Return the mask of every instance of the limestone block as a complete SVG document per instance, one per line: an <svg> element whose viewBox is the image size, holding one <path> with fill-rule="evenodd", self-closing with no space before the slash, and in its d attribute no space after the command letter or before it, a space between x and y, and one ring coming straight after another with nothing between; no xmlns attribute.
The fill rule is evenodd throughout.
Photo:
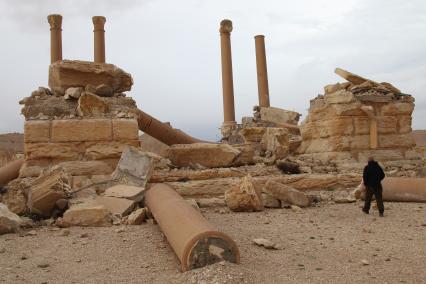
<svg viewBox="0 0 426 284"><path fill-rule="evenodd" d="M262 202L261 193L259 190L256 190L251 176L247 176L242 178L239 184L229 189L225 193L225 200L227 205L232 211L239 212L244 212L259 211L263 210L263 206Z"/></svg>
<svg viewBox="0 0 426 284"><path fill-rule="evenodd" d="M353 120L354 125L355 135L362 135L369 134L370 132L370 124L369 119L367 116L361 117L363 116L357 116L359 117L354 117Z"/></svg>
<svg viewBox="0 0 426 284"><path fill-rule="evenodd" d="M144 187L140 187L125 185L119 184L106 189L103 195L109 197L124 198L138 202L142 201L145 189Z"/></svg>
<svg viewBox="0 0 426 284"><path fill-rule="evenodd" d="M131 213L131 214L127 216L126 223L128 225L140 225L145 221L147 213L147 209L145 208L139 208Z"/></svg>
<svg viewBox="0 0 426 284"><path fill-rule="evenodd" d="M226 206L226 204L223 198L219 198L213 197L211 198L198 198L196 201L200 208L206 208L217 207L221 207Z"/></svg>
<svg viewBox="0 0 426 284"><path fill-rule="evenodd" d="M357 150L362 149L369 150L370 148L370 136L368 135L356 135L358 136L353 136L351 140L350 145L351 150Z"/></svg>
<svg viewBox="0 0 426 284"><path fill-rule="evenodd" d="M410 148L414 146L415 146L414 138L413 137L410 132L405 134L395 134L383 135L379 135L378 139L380 148Z"/></svg>
<svg viewBox="0 0 426 284"><path fill-rule="evenodd" d="M354 97L353 93L345 90L340 90L333 93L328 94L324 95L325 103L328 104L346 104L352 102L354 99Z"/></svg>
<svg viewBox="0 0 426 284"><path fill-rule="evenodd" d="M113 174L112 173L112 178L119 183L137 186L141 187L145 187L152 174L154 167L153 158L149 154L145 153L138 149L133 147L126 147L124 150L116 168Z"/></svg>
<svg viewBox="0 0 426 284"><path fill-rule="evenodd" d="M124 140L138 140L139 138L138 134L139 130L137 120L135 119L113 119L112 121L113 133L113 140L117 141Z"/></svg>
<svg viewBox="0 0 426 284"><path fill-rule="evenodd" d="M255 148L250 142L249 144L239 144L231 146L233 147L239 151L240 151L240 153L237 158L233 161L232 165L235 166L251 165L254 164Z"/></svg>
<svg viewBox="0 0 426 284"><path fill-rule="evenodd" d="M299 153L312 153L331 152L350 151L350 146L351 138L347 136L333 136L335 137L330 137L326 139L315 139L307 141L302 141L302 143L298 150Z"/></svg>
<svg viewBox="0 0 426 284"><path fill-rule="evenodd" d="M111 174L114 169L107 163L103 161L68 161L59 163L54 167L62 168L68 173L73 176L81 176L102 175Z"/></svg>
<svg viewBox="0 0 426 284"><path fill-rule="evenodd" d="M360 76L340 68L336 68L335 71L335 73L348 81L357 85L358 85L371 80L369 80L364 78Z"/></svg>
<svg viewBox="0 0 426 284"><path fill-rule="evenodd" d="M392 102L381 107L381 108L380 112L382 116L406 115L412 116L411 115L414 109L414 104L410 102Z"/></svg>
<svg viewBox="0 0 426 284"><path fill-rule="evenodd" d="M47 120L33 120L29 121L25 121L24 126L24 143L41 142L49 142L50 138L50 133L51 121Z"/></svg>
<svg viewBox="0 0 426 284"><path fill-rule="evenodd" d="M114 214L118 214L122 216L125 216L129 214L133 209L135 205L135 201L124 198L109 197L103 196L98 196L95 198L95 202L105 207L110 213Z"/></svg>
<svg viewBox="0 0 426 284"><path fill-rule="evenodd" d="M38 177L43 170L45 169L49 169L52 162L48 159L37 159L35 160L28 160L24 162L20 170L19 176L20 178L31 177Z"/></svg>
<svg viewBox="0 0 426 284"><path fill-rule="evenodd" d="M235 159L239 156L241 152L233 147L227 144L193 143L195 144L188 144L172 145L169 150L169 158L173 164L179 167L187 167L191 165L200 165L206 167L212 168L219 167L227 167L231 166Z"/></svg>
<svg viewBox="0 0 426 284"><path fill-rule="evenodd" d="M260 118L261 120L278 124L292 124L297 125L300 117L299 113L278 108L270 107L260 107Z"/></svg>
<svg viewBox="0 0 426 284"><path fill-rule="evenodd" d="M303 140L310 140L312 139L319 138L319 133L318 126L317 122L306 122L301 124L300 129Z"/></svg>
<svg viewBox="0 0 426 284"><path fill-rule="evenodd" d="M414 148L413 150L409 150L405 151L405 155L404 153L405 159L410 160L417 160L422 159L423 155L424 155L422 149Z"/></svg>
<svg viewBox="0 0 426 284"><path fill-rule="evenodd" d="M71 87L84 87L90 84L96 86L103 84L111 86L115 92L121 92L130 91L133 81L131 75L125 72L121 69L111 64L89 62L85 61L80 61L62 60L51 64L49 67L49 86L51 89L56 91L61 90L65 91L67 89Z"/></svg>
<svg viewBox="0 0 426 284"><path fill-rule="evenodd" d="M392 95L376 94L361 94L356 96L357 99L363 102L384 103L388 103L392 101Z"/></svg>
<svg viewBox="0 0 426 284"><path fill-rule="evenodd" d="M277 159L281 159L287 156L289 151L289 146L288 133L287 129L283 128L267 128L265 133L262 139L261 144L264 150L271 151L275 155Z"/></svg>
<svg viewBox="0 0 426 284"><path fill-rule="evenodd" d="M60 199L66 199L71 188L71 181L69 176L66 172L61 169L56 169L41 176L34 180L31 185L30 189L28 193L28 199L27 204L30 212L37 214L44 217L50 217L56 201Z"/></svg>
<svg viewBox="0 0 426 284"><path fill-rule="evenodd" d="M84 156L90 160L95 160L115 158L120 158L122 153L125 148L129 146L133 146L138 148L140 144L139 140L128 140L130 141L114 142L86 142L85 145L86 148Z"/></svg>
<svg viewBox="0 0 426 284"><path fill-rule="evenodd" d="M83 119L81 120L54 120L52 123L51 142L63 142L96 141L112 141L112 127L110 119Z"/></svg>
<svg viewBox="0 0 426 284"><path fill-rule="evenodd" d="M71 87L66 89L65 92L64 98L67 99L79 99L83 91L83 88L81 87Z"/></svg>
<svg viewBox="0 0 426 284"><path fill-rule="evenodd" d="M266 183L263 189L264 192L281 201L289 204L294 205L301 207L307 207L311 204L309 197L304 193L284 184L270 180L266 182Z"/></svg>
<svg viewBox="0 0 426 284"><path fill-rule="evenodd" d="M320 120L334 119L337 116L365 116L365 113L361 109L362 104L358 101L354 101L354 102L342 104L331 104L319 109L315 109L309 110L309 120L312 122Z"/></svg>
<svg viewBox="0 0 426 284"><path fill-rule="evenodd" d="M332 136L336 136L351 135L353 131L352 117L342 117L344 116L333 119L325 120L317 122L317 127L319 134L320 138L326 138Z"/></svg>
<svg viewBox="0 0 426 284"><path fill-rule="evenodd" d="M266 208L281 208L281 202L280 200L275 198L269 194L263 193L262 194L262 198L263 206Z"/></svg>
<svg viewBox="0 0 426 284"><path fill-rule="evenodd" d="M324 92L325 94L329 94L342 90L346 89L350 84L351 83L346 82L344 83L339 83L326 85L324 88Z"/></svg>
<svg viewBox="0 0 426 284"><path fill-rule="evenodd" d="M39 143L25 143L24 148L26 160L58 159L67 160L75 160L79 158L84 152L84 143L79 142L63 143L45 143L41 142Z"/></svg>
<svg viewBox="0 0 426 284"><path fill-rule="evenodd" d="M69 226L111 226L112 222L111 213L102 205L98 204L94 202L86 202L74 205L64 213L63 218L58 222L60 226L68 227Z"/></svg>
<svg viewBox="0 0 426 284"><path fill-rule="evenodd" d="M310 100L310 111L317 110L324 108L326 106L325 103L324 96L320 95L319 95L315 98Z"/></svg>
<svg viewBox="0 0 426 284"><path fill-rule="evenodd" d="M255 142L255 143L260 142L266 130L266 128L264 127L246 127L248 128L244 128L239 131L239 134L242 135L246 143Z"/></svg>
<svg viewBox="0 0 426 284"><path fill-rule="evenodd" d="M150 152L154 153L161 156L166 157L168 152L169 146L160 141L145 133L140 136L140 147L143 151Z"/></svg>
<svg viewBox="0 0 426 284"><path fill-rule="evenodd" d="M412 122L412 117L410 116L400 116L399 115L397 124L398 132L399 133L403 134L404 133L411 133L412 131L412 126L411 128Z"/></svg>
<svg viewBox="0 0 426 284"><path fill-rule="evenodd" d="M102 98L94 94L90 93L84 92L80 97L78 100L77 111L78 115L84 117L101 117L105 115L108 111L108 105L104 102Z"/></svg>
<svg viewBox="0 0 426 284"><path fill-rule="evenodd" d="M100 84L102 85L97 86L95 92L98 96L107 97L112 97L114 92L113 88L111 86L104 84Z"/></svg>
<svg viewBox="0 0 426 284"><path fill-rule="evenodd" d="M387 134L396 133L397 131L397 118L392 116L379 116L378 118L377 116L378 129L378 133L381 134Z"/></svg>
<svg viewBox="0 0 426 284"><path fill-rule="evenodd" d="M380 149L378 150L374 150L360 151L358 154L358 161L361 162L367 162L369 157L372 156L376 159L375 160L380 162L385 161L402 160L404 159L403 152L403 151L398 149L394 149L384 150Z"/></svg>
<svg viewBox="0 0 426 284"><path fill-rule="evenodd" d="M0 204L0 235L10 233L14 233L18 231L20 226L22 223L22 221L19 216L9 210L7 206L1 203Z"/></svg>

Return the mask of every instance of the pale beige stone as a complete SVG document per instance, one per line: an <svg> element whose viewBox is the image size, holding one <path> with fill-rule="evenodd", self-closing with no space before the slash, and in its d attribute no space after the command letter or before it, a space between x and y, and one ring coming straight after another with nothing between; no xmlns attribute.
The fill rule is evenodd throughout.
<svg viewBox="0 0 426 284"><path fill-rule="evenodd" d="M299 153L314 153L329 152L350 151L350 146L351 138L348 136L333 136L335 137L330 137L326 139L315 139L306 141L302 141L302 143L298 150Z"/></svg>
<svg viewBox="0 0 426 284"><path fill-rule="evenodd" d="M378 133L381 134L387 134L396 133L397 131L397 118L392 116L380 116L376 117L378 124Z"/></svg>
<svg viewBox="0 0 426 284"><path fill-rule="evenodd" d="M26 193L25 191L28 183L23 181L19 179L15 179L7 184L7 192L1 195L1 202L5 204L12 212L19 215L23 215L28 212Z"/></svg>
<svg viewBox="0 0 426 284"><path fill-rule="evenodd" d="M65 162L58 163L55 167L63 168L66 172L74 176L81 176L102 175L111 174L114 169L107 163L103 161L69 161Z"/></svg>
<svg viewBox="0 0 426 284"><path fill-rule="evenodd" d="M351 135L353 132L353 127L352 118L350 117L338 117L338 118L326 120L318 121L317 123L317 127L319 134L320 138L326 138L332 136L336 136Z"/></svg>
<svg viewBox="0 0 426 284"><path fill-rule="evenodd" d="M368 135L360 135L352 137L350 145L350 149L353 150L365 149L366 150L370 149L370 136Z"/></svg>
<svg viewBox="0 0 426 284"><path fill-rule="evenodd" d="M114 142L86 142L85 145L86 149L84 155L87 159L91 160L95 160L115 158L120 158L123 151L127 146L139 147L139 140L128 140L126 141L118 142L112 141Z"/></svg>
<svg viewBox="0 0 426 284"><path fill-rule="evenodd" d="M264 127L246 127L248 128L244 128L239 131L239 134L242 135L246 143L260 142L266 130L266 128Z"/></svg>
<svg viewBox="0 0 426 284"><path fill-rule="evenodd" d="M91 93L85 92L80 97L78 101L77 110L78 115L84 117L101 117L105 115L108 111L108 105L104 102L102 98L96 95Z"/></svg>
<svg viewBox="0 0 426 284"><path fill-rule="evenodd" d="M137 120L135 119L113 119L112 121L113 133L113 140L117 141L124 140L138 140L139 138L138 134L139 130Z"/></svg>
<svg viewBox="0 0 426 284"><path fill-rule="evenodd" d="M411 133L412 131L412 126L411 128L412 122L412 117L410 116L400 116L399 115L397 124L398 132L399 133L403 134L407 133Z"/></svg>
<svg viewBox="0 0 426 284"><path fill-rule="evenodd" d="M64 213L63 218L59 221L59 225L64 227L73 226L112 226L112 220L111 213L102 205L100 205L92 201L87 202L74 205Z"/></svg>
<svg viewBox="0 0 426 284"><path fill-rule="evenodd" d="M381 107L381 115L384 116L404 115L408 115L411 116L414 109L414 104L409 102L393 102L385 105Z"/></svg>
<svg viewBox="0 0 426 284"><path fill-rule="evenodd" d="M140 147L143 151L150 152L154 153L161 156L166 157L169 149L169 146L160 141L145 133L144 134L140 136Z"/></svg>
<svg viewBox="0 0 426 284"><path fill-rule="evenodd" d="M39 215L45 217L50 217L56 201L60 199L66 199L68 195L71 188L71 183L70 176L66 172L61 169L56 169L41 176L36 179L31 183L31 187L28 193L28 199L27 203L28 207L31 212Z"/></svg>
<svg viewBox="0 0 426 284"><path fill-rule="evenodd" d="M127 216L126 223L128 225L140 225L145 221L147 213L147 209L145 208L139 208L131 213L131 214Z"/></svg>
<svg viewBox="0 0 426 284"><path fill-rule="evenodd" d="M24 143L41 142L49 142L50 138L50 133L51 121L47 120L33 120L29 121L25 121L24 126Z"/></svg>
<svg viewBox="0 0 426 284"><path fill-rule="evenodd" d="M240 183L236 186L230 189L225 192L225 200L227 205L232 211L241 212L259 211L263 210L263 206L260 191L257 191L254 186L252 176L248 176L241 179Z"/></svg>
<svg viewBox="0 0 426 284"><path fill-rule="evenodd" d="M369 157L373 156L376 160L380 162L385 161L400 160L404 160L403 151L399 149L386 149L388 150L379 149L377 150L360 151L358 154L358 161L363 162L367 162Z"/></svg>
<svg viewBox="0 0 426 284"><path fill-rule="evenodd" d="M30 177L38 177L43 170L48 169L50 168L51 164L51 160L49 159L38 159L34 160L28 160L24 162L20 169L19 177L21 178Z"/></svg>
<svg viewBox="0 0 426 284"><path fill-rule="evenodd" d="M319 131L317 122L304 122L306 123L302 123L300 127L301 135L303 140L309 140L317 138L319 138Z"/></svg>
<svg viewBox="0 0 426 284"><path fill-rule="evenodd" d="M90 84L96 86L103 84L111 86L115 92L119 92L130 91L133 81L131 75L125 72L121 69L111 64L88 62L89 61L63 60L52 63L49 67L49 87L55 91L62 90L64 91L71 87L84 87Z"/></svg>
<svg viewBox="0 0 426 284"><path fill-rule="evenodd" d="M278 124L290 124L297 125L300 117L300 114L296 112L272 107L260 107L259 114L260 112L260 118L261 120Z"/></svg>
<svg viewBox="0 0 426 284"><path fill-rule="evenodd" d="M182 167L187 167L193 165L200 165L206 167L212 168L219 167L227 167L231 166L235 159L239 156L241 152L231 146L227 144L193 143L195 144L188 144L172 145L169 150L169 154L168 157L175 166Z"/></svg>
<svg viewBox="0 0 426 284"><path fill-rule="evenodd" d="M145 188L141 187L132 186L119 184L111 187L107 188L104 193L104 196L111 197L124 198L138 202L142 201Z"/></svg>
<svg viewBox="0 0 426 284"><path fill-rule="evenodd" d="M274 197L269 194L265 193L262 193L262 198L263 206L266 208L281 208L281 201L278 199Z"/></svg>
<svg viewBox="0 0 426 284"><path fill-rule="evenodd" d="M18 215L17 215L9 210L7 206L1 203L0 204L0 235L10 233L14 233L18 231L20 226L23 222Z"/></svg>
<svg viewBox="0 0 426 284"><path fill-rule="evenodd" d="M111 197L103 196L99 196L95 198L95 202L103 206L110 212L113 214L118 214L122 216L125 216L129 214L133 209L135 205L135 201L124 198Z"/></svg>
<svg viewBox="0 0 426 284"><path fill-rule="evenodd" d="M405 134L397 134L381 135L380 134L378 139L380 148L396 148L394 149L403 148L410 148L414 146L415 146L414 138L413 137L410 132Z"/></svg>
<svg viewBox="0 0 426 284"><path fill-rule="evenodd" d="M245 143L247 144L239 144L231 146L241 152L240 153L237 158L233 161L232 166L236 166L251 165L255 163L254 159L255 153L255 149L254 145L250 143Z"/></svg>
<svg viewBox="0 0 426 284"><path fill-rule="evenodd" d="M271 152L277 159L281 159L287 156L289 152L289 146L288 133L287 129L283 128L274 128L268 127L261 141L261 144L263 149Z"/></svg>
<svg viewBox="0 0 426 284"><path fill-rule="evenodd" d="M75 142L67 143L47 143L41 142L39 143L25 143L24 148L26 160L34 160L51 159L74 160L78 159L84 152L84 143Z"/></svg>
<svg viewBox="0 0 426 284"><path fill-rule="evenodd" d="M84 119L80 120L53 120L52 125L51 142L60 142L99 141L112 141L112 125L110 119Z"/></svg>
<svg viewBox="0 0 426 284"><path fill-rule="evenodd" d="M369 127L370 129L370 125L369 118L366 116L362 117L353 117L354 127L356 136L357 135L362 135L369 134L370 132Z"/></svg>
<svg viewBox="0 0 426 284"><path fill-rule="evenodd" d="M308 196L302 192L299 191L284 184L270 180L267 181L263 190L266 193L280 200L289 204L294 205L301 207L308 207L311 202Z"/></svg>
<svg viewBox="0 0 426 284"><path fill-rule="evenodd" d="M345 90L340 90L333 93L327 94L324 97L326 105L327 104L344 104L352 102L354 100L354 96L353 93Z"/></svg>

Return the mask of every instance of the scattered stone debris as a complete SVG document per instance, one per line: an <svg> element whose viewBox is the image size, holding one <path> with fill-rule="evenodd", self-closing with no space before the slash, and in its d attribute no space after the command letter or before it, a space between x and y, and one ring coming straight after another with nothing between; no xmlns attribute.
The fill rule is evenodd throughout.
<svg viewBox="0 0 426 284"><path fill-rule="evenodd" d="M306 194L288 186L284 184L270 180L268 180L263 190L264 192L283 202L293 205L296 205L300 207L306 207L310 206L311 202L310 198Z"/></svg>
<svg viewBox="0 0 426 284"><path fill-rule="evenodd" d="M252 240L255 245L261 246L267 249L274 249L276 250L280 248L274 243L269 240L262 238L257 238Z"/></svg>
<svg viewBox="0 0 426 284"><path fill-rule="evenodd" d="M6 205L0 203L0 234L13 233L18 232L20 227L22 223L22 221L20 217L9 210Z"/></svg>
<svg viewBox="0 0 426 284"><path fill-rule="evenodd" d="M263 210L263 207L261 193L260 191L256 189L253 183L253 179L251 176L247 176L242 178L240 183L225 192L225 200L228 207L233 211L240 212L255 211L259 211Z"/></svg>

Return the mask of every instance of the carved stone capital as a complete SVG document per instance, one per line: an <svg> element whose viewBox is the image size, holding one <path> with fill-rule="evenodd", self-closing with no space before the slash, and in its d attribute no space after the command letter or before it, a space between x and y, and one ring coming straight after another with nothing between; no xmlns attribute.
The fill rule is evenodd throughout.
<svg viewBox="0 0 426 284"><path fill-rule="evenodd" d="M48 23L50 24L51 29L61 29L62 25L62 16L58 14L52 14L47 16Z"/></svg>
<svg viewBox="0 0 426 284"><path fill-rule="evenodd" d="M225 19L220 22L220 28L219 30L221 34L228 34L233 31L232 21L227 19Z"/></svg>
<svg viewBox="0 0 426 284"><path fill-rule="evenodd" d="M106 21L106 18L103 16L93 16L92 19L92 21L94 25L95 30L104 30L104 26Z"/></svg>

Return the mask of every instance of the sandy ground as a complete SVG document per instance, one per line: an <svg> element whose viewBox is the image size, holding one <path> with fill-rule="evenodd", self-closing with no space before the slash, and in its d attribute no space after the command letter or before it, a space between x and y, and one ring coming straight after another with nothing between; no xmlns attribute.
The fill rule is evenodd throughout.
<svg viewBox="0 0 426 284"><path fill-rule="evenodd" d="M32 235L20 236L16 234L0 236L0 282L9 283L285 283L426 283L426 204L386 203L385 217L381 219L373 209L370 215L362 214L359 202L350 204L331 204L305 209L301 212L295 212L289 209L272 209L256 213L218 213L213 210L204 211L204 215L213 223L235 238L241 250L241 264L218 263L214 265L184 273L179 272L179 262L157 226L151 223L138 226L119 226L104 228L70 228L68 236L63 236L64 229L49 228L45 227L35 230ZM266 238L276 243L281 249L272 251L252 244L253 238ZM362 264L364 259L369 265Z"/></svg>

